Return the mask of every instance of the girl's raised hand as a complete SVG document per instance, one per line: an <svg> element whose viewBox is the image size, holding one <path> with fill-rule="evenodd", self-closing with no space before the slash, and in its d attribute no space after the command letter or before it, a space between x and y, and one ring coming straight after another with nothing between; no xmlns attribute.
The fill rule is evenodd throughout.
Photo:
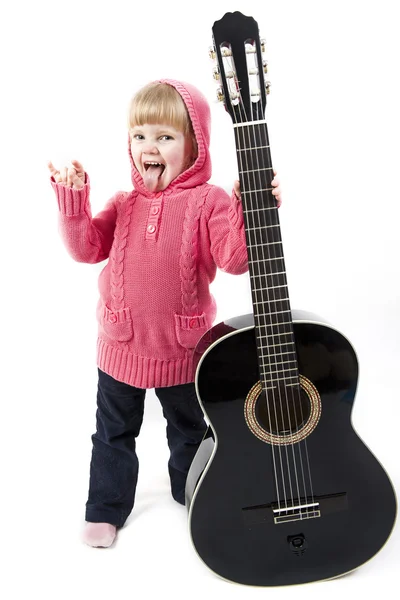
<svg viewBox="0 0 400 600"><path fill-rule="evenodd" d="M48 162L48 167L50 171L51 175L54 179L56 183L77 189L83 188L85 181L85 172L83 166L76 160L71 160L73 168L64 167L59 171L55 168L51 161Z"/></svg>

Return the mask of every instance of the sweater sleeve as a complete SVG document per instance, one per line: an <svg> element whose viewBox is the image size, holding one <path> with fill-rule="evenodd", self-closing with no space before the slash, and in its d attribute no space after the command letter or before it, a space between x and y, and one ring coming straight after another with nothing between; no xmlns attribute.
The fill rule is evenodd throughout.
<svg viewBox="0 0 400 600"><path fill-rule="evenodd" d="M87 263L98 263L108 258L113 241L116 219L116 210L115 203L117 195L110 199L103 210L92 218L89 199L90 189L90 180L86 173L86 182L83 188L78 190L70 187L58 184L51 177L51 183L57 198L59 209L59 226L61 235L67 250L75 261Z"/></svg>
<svg viewBox="0 0 400 600"><path fill-rule="evenodd" d="M228 273L235 274L242 274L248 270L248 259L244 225L242 207L241 202L237 199L236 195L233 191L231 197L221 188L217 186L212 186L207 198L206 203L208 211L208 227L211 253L216 264L220 269Z"/></svg>

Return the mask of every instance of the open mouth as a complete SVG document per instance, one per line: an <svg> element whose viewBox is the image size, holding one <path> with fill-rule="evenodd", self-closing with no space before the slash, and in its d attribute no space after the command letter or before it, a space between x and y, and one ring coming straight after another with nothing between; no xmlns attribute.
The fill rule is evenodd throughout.
<svg viewBox="0 0 400 600"><path fill-rule="evenodd" d="M166 166L161 163L154 161L145 161L144 163L144 167L146 171L159 168L163 172Z"/></svg>
<svg viewBox="0 0 400 600"><path fill-rule="evenodd" d="M148 190L153 192L157 190L159 185L159 179L162 175L165 169L165 165L157 161L145 161L143 163L145 171L143 175L144 184Z"/></svg>

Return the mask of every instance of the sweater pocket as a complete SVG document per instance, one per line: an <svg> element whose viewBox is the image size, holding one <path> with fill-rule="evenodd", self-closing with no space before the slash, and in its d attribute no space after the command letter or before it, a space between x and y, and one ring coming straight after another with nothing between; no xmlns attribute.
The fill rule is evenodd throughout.
<svg viewBox="0 0 400 600"><path fill-rule="evenodd" d="M130 308L124 308L117 310L111 310L105 305L100 300L97 309L97 316L101 332L114 341L127 341L131 339L133 335L133 329Z"/></svg>
<svg viewBox="0 0 400 600"><path fill-rule="evenodd" d="M201 337L209 328L206 317L204 312L200 315L194 315L190 316L175 314L175 326L177 338L180 345L186 348L190 349L194 348Z"/></svg>

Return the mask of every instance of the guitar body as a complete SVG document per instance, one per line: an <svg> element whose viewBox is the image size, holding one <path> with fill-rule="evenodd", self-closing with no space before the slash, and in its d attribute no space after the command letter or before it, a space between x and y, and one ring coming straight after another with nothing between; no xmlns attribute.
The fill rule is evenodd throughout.
<svg viewBox="0 0 400 600"><path fill-rule="evenodd" d="M303 439L289 446L269 443L251 425L246 413L249 393L259 378L253 316L239 317L215 326L199 342L196 384L199 401L211 425L190 470L186 489L190 531L193 544L202 561L214 572L223 578L238 583L259 586L289 585L333 578L352 571L373 557L385 543L393 527L396 514L396 500L390 480L380 464L354 431L350 420L357 383L358 367L354 349L343 335L313 315L293 312L292 316L300 376L311 383L319 398L319 411L311 433L303 426L312 411L306 396L302 418L297 420L297 431L305 430ZM296 486L308 468L312 474L312 498ZM270 429L262 411L255 412L261 433ZM290 473L292 483L284 487L275 484L285 471ZM304 506L309 503L313 508L288 511L287 506ZM255 403L265 404L266 400L261 394ZM282 502L277 505L277 489ZM279 424L274 427L279 438ZM274 395L273 389L265 393Z"/></svg>

